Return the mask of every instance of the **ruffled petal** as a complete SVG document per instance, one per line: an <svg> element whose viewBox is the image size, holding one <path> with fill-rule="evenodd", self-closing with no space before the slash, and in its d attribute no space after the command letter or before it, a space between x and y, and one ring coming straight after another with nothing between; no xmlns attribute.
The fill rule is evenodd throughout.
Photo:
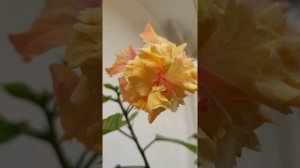
<svg viewBox="0 0 300 168"><path fill-rule="evenodd" d="M121 72L125 70L125 67L130 60L134 59L137 54L134 47L130 45L128 48L123 51L116 54L117 58L113 65L109 68L106 68L107 73L111 76L112 76Z"/></svg>
<svg viewBox="0 0 300 168"><path fill-rule="evenodd" d="M9 36L10 40L19 54L22 56L24 61L29 62L32 58L41 54L51 49L68 43L71 39L73 35L73 25L76 21L76 17L81 10L87 7L90 7L96 4L85 4L75 0L46 0L46 4L43 8L40 14L34 22L28 31L21 33L10 34Z"/></svg>
<svg viewBox="0 0 300 168"><path fill-rule="evenodd" d="M149 44L161 44L165 43L168 44L173 45L175 44L162 37L158 36L152 27L150 23L148 23L143 33L140 34L141 39L146 43Z"/></svg>

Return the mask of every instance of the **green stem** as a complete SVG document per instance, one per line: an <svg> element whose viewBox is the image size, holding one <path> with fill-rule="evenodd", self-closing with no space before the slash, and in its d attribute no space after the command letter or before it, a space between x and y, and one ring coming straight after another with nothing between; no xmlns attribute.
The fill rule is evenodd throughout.
<svg viewBox="0 0 300 168"><path fill-rule="evenodd" d="M134 107L132 106L128 106L127 111L126 109L127 113L128 115L132 110Z"/></svg>
<svg viewBox="0 0 300 168"><path fill-rule="evenodd" d="M71 167L70 164L66 158L64 152L63 154L62 148L58 141L56 140L58 139L54 124L55 114L54 112L47 109L48 108L44 106L42 107L45 113L47 120L47 121L49 128L49 133L50 137L49 142L53 148L60 162L62 167L65 168L69 168Z"/></svg>
<svg viewBox="0 0 300 168"><path fill-rule="evenodd" d="M134 131L132 126L130 122L130 120L128 116L128 112L124 107L121 101L120 97L120 93L118 92L116 92L118 97L117 96L117 101L122 111L124 116L125 116L126 121L131 134L131 136L137 147L143 159L145 164L145 168L150 168L150 166L146 157L145 153L140 144Z"/></svg>
<svg viewBox="0 0 300 168"><path fill-rule="evenodd" d="M154 139L142 150L145 151L150 147L150 146L156 142L156 139Z"/></svg>
<svg viewBox="0 0 300 168"><path fill-rule="evenodd" d="M62 168L69 168L71 167L64 154L60 145L57 141L57 137L56 132L54 126L54 114L50 112L45 108L43 108L44 113L45 112L49 128L48 129L45 133L39 131L29 127L22 129L22 132L26 135L34 137L47 142L52 146L61 164Z"/></svg>
<svg viewBox="0 0 300 168"><path fill-rule="evenodd" d="M120 129L118 129L118 131L127 137L131 139L133 139L131 136L122 130Z"/></svg>

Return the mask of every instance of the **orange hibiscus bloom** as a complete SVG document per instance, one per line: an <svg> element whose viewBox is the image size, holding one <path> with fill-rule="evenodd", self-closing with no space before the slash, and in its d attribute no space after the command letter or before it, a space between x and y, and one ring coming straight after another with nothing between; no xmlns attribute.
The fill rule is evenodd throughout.
<svg viewBox="0 0 300 168"><path fill-rule="evenodd" d="M178 46L164 38L157 36L150 24L148 24L144 32L140 35L142 39L146 44L143 48L139 49L139 52L136 53L134 49L130 47L117 55L117 60L112 67L106 69L109 74L113 75L119 72L123 72L123 76L119 78L121 92L123 99L135 107L143 110L148 113L148 119L150 123L154 121L157 116L164 110L169 109L172 111L176 111L179 104L184 104L183 98L189 94L187 93L194 93L197 89L197 72L195 67L192 62L192 59L188 58L184 51L186 44Z"/></svg>

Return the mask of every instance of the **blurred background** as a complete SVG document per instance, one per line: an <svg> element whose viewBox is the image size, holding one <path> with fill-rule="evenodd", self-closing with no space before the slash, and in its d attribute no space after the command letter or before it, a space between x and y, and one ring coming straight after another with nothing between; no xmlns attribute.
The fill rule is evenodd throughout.
<svg viewBox="0 0 300 168"><path fill-rule="evenodd" d="M0 84L15 82L22 82L37 91L45 90L52 91L52 81L48 67L52 63L61 63L65 48L61 47L54 49L38 57L28 64L22 62L22 58L15 50L8 38L8 34L22 32L26 31L31 25L33 21L38 15L46 1L38 0L28 0L24 1L20 0L11 0L9 1L1 1L0 6ZM60 165L55 153L49 144L34 138L24 135L20 135L10 141L0 144L0 167L7 168L60 168ZM21 121L25 121L32 127L38 130L44 130L47 126L47 121L40 108L30 102L15 98L5 92L1 86L0 91L0 116L5 118L10 121L16 122ZM78 161L79 155L84 149L82 145L75 141L69 141L62 144L68 158L73 162ZM59 135L62 135L62 130L60 126L59 120L56 120L56 127ZM0 137L2 137L3 132L0 132ZM99 165L94 166L99 168Z"/></svg>

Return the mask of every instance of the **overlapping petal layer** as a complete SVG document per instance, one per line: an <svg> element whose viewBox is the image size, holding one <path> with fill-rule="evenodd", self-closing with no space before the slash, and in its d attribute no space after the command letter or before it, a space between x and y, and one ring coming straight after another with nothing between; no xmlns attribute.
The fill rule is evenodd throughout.
<svg viewBox="0 0 300 168"><path fill-rule="evenodd" d="M89 102L79 103L70 102L71 96L74 90L79 83L80 79L73 71L73 70L63 65L53 64L50 68L53 80L54 91L56 102L57 107L58 105L60 119L64 130L64 134L61 140L69 140L75 138L81 142L89 150L93 150L101 153L102 145L102 139L100 135L101 127L100 123L101 115L99 111L101 107L101 103L96 99Z"/></svg>
<svg viewBox="0 0 300 168"><path fill-rule="evenodd" d="M101 52L102 44L101 40L102 34L101 27L101 8L97 7L98 8L87 8L81 12L78 18L79 22L74 25L74 31L75 33L71 41L67 47L66 54L64 58L69 68L80 68L81 75L68 98L70 104L79 106L77 107L60 110L60 116L62 118L62 124L69 126L65 128L65 139L77 138L81 142L86 145L87 149L95 150L100 153L101 141L102 137L101 132L102 108L101 97L102 92L101 87L101 68L102 70ZM68 129L68 127L80 129L85 136L86 137L79 137L72 133L73 129ZM59 100L61 94L64 94L65 90L59 90L57 96L57 100ZM58 104L58 108L62 109L64 104Z"/></svg>
<svg viewBox="0 0 300 168"><path fill-rule="evenodd" d="M157 35L149 23L146 27L144 32L139 35L146 44L146 45L137 52L132 48L130 47L117 55L117 59L111 68L106 68L107 72L111 75L121 72L124 74L119 79L121 92L123 99L135 107L143 110L148 113L148 119L150 123L154 121L157 116L164 110L169 109L172 111L176 111L179 105L184 103L183 98L189 94L187 93L194 93L197 89L197 71L193 64L191 59L187 57L184 51L186 44L183 44L178 46L164 38Z"/></svg>

